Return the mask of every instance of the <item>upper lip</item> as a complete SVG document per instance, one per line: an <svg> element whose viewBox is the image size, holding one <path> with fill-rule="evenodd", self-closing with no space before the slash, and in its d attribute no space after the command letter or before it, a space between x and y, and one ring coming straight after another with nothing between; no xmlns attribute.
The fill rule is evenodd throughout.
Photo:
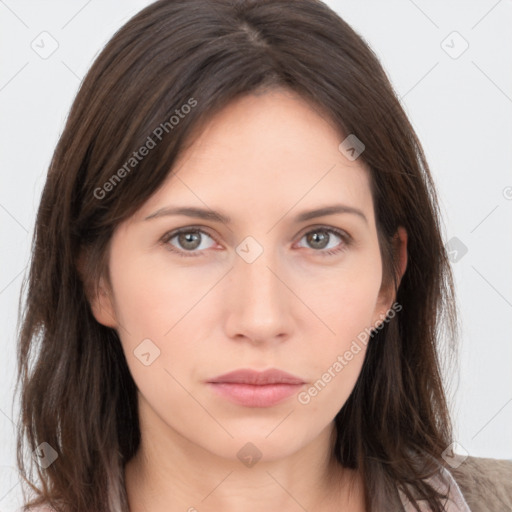
<svg viewBox="0 0 512 512"><path fill-rule="evenodd" d="M278 369L270 369L263 371L258 371L250 369L240 369L216 377L207 381L211 383L234 383L258 385L279 384L302 384L305 382L298 377Z"/></svg>

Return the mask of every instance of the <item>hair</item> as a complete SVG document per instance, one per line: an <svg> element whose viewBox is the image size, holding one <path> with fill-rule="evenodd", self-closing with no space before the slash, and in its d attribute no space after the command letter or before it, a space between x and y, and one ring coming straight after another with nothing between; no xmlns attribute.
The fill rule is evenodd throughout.
<svg viewBox="0 0 512 512"><path fill-rule="evenodd" d="M452 428L443 381L443 364L455 354L458 327L452 273L441 235L438 199L423 149L378 59L364 39L324 3L316 0L160 0L144 8L116 32L96 59L80 87L51 161L36 218L29 275L23 280L24 307L18 318L16 391L21 387L20 421L17 432L17 463L25 485L35 494L24 507L46 503L59 511L129 511L123 469L140 444L136 389L116 330L97 323L89 301L103 275L109 285L108 257L111 238L116 226L136 212L167 178L174 163L209 119L238 97L278 89L295 92L329 120L345 137L352 133L366 145L359 157L369 170L384 281L393 284L397 301L404 308L377 331L372 331L361 372L349 398L335 417L336 436L332 456L343 466L359 470L363 476L367 511L400 509L397 488L417 507L416 499L427 500L434 512L443 511L442 497L427 481L444 464L441 453L452 442ZM397 279L399 266L392 244L398 225L408 233L408 265L401 280ZM44 469L30 458L28 466L23 457L45 442L59 454L57 460ZM448 329L446 358L441 357L441 327ZM133 152L154 143L144 158L136 158Z"/></svg>

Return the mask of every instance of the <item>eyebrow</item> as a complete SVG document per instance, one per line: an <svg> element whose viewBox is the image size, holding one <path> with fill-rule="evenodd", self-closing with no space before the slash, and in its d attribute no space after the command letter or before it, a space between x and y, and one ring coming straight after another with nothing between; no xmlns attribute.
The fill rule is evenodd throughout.
<svg viewBox="0 0 512 512"><path fill-rule="evenodd" d="M221 222L227 224L231 223L231 217L218 211L196 207L164 207L147 216L144 221L165 216L187 216L193 218ZM366 224L368 224L368 220L362 211L356 208L346 205L336 204L302 212L295 217L295 222L302 222L319 217L336 214L354 214L363 219Z"/></svg>

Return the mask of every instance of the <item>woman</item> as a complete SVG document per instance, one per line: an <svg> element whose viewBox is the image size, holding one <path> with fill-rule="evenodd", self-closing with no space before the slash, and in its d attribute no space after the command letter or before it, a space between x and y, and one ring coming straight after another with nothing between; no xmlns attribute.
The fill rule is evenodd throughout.
<svg viewBox="0 0 512 512"><path fill-rule="evenodd" d="M26 506L47 505L61 511L349 510L353 512L390 510L470 511L445 461L453 437L439 366L438 329L445 318L452 350L457 336L452 276L443 244L435 189L422 148L379 62L367 45L340 17L320 1L160 0L144 9L119 30L98 57L80 88L52 160L37 217L32 262L19 341L19 381L22 391L22 425L18 439L18 465L35 494ZM38 484L33 482L23 457L25 445L32 451Z"/></svg>

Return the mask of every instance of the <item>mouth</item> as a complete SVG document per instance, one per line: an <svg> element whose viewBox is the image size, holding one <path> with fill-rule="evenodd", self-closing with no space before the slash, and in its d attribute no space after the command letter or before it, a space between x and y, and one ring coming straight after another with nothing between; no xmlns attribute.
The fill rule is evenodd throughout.
<svg viewBox="0 0 512 512"><path fill-rule="evenodd" d="M262 372L248 369L243 369L228 373L214 378L207 381L208 386L216 393L226 399L234 403L247 407L270 407L278 404L297 393L306 382L298 377L284 371L273 369Z"/></svg>

